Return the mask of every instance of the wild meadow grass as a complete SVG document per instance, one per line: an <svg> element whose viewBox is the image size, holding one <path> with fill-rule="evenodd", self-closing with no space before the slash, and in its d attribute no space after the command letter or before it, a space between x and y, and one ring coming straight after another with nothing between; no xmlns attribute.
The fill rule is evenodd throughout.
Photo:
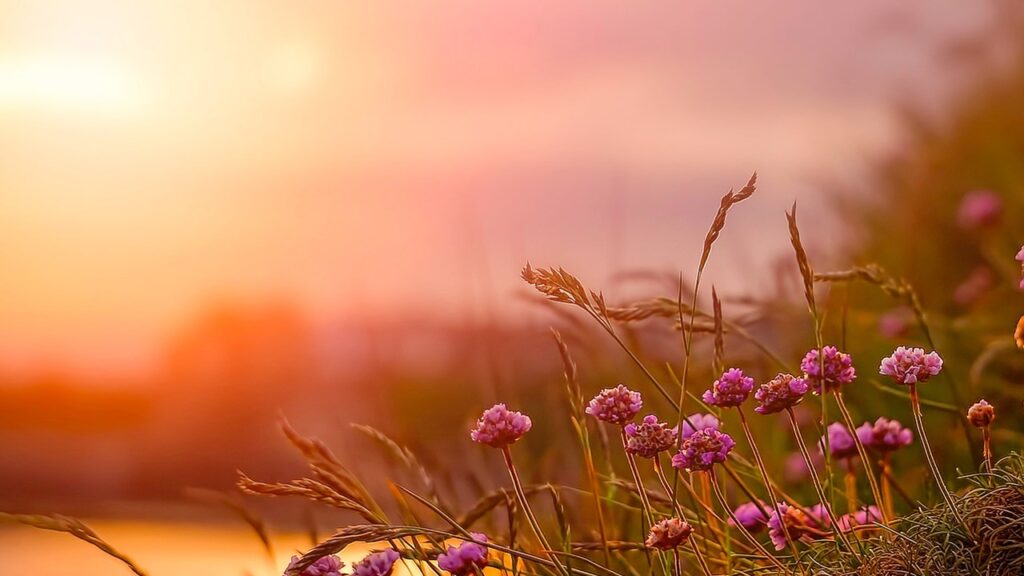
<svg viewBox="0 0 1024 576"><path fill-rule="evenodd" d="M388 576L399 562L413 573L461 576L486 572L514 576L664 576L736 574L864 575L1024 574L1024 458L992 440L999 407L980 399L968 409L954 379L947 379L963 433L962 442L980 443L981 460L976 471L944 476L924 426L929 407L946 405L923 398L946 369L918 296L909 284L870 264L838 272L816 273L801 240L795 204L786 216L813 345L799 362L784 358L738 323L725 320L722 301L712 286L710 312L699 308L702 275L731 210L755 194L756 174L740 191L726 193L708 231L692 286L680 278L675 296L616 306L564 269L524 267L521 278L553 304L568 306L593 322L643 378L596 391L576 364L571 347L555 328L552 339L563 369L566 415L575 445L553 445L563 463L580 466L576 485L526 479L518 466L533 456L515 445L534 430L531 417L501 402L483 410L475 425L445 449L459 454L475 444L489 448L493 462L506 470L506 479L469 505L463 495L446 493L413 450L371 426L355 427L416 479L416 488L375 476L367 484L327 446L283 422L284 435L309 465L309 476L286 482L263 482L240 473L238 485L243 493L267 497L295 497L350 514L354 520L280 568L286 576ZM859 414L860 426L843 396L864 383L850 354L825 339L826 310L819 304L820 287L860 281L907 305L932 350L902 345L877 361L877 376L889 382L885 401L870 404L881 413ZM620 327L641 318L667 322L678 333L679 360L664 366L649 365ZM118 558L139 576L145 572L79 521L59 516L0 515L0 520L67 532ZM759 382L740 366L730 366L725 334L747 343L781 371ZM785 473L794 459L765 448L759 426L766 424L789 434L811 489L795 488ZM926 463L931 488L909 494L892 456L900 454ZM237 499L215 497L240 515L270 547L264 524ZM336 555L356 542L373 544L378 549L348 569ZM894 402L909 404L914 423L906 427L885 411ZM718 376L708 384L692 381L697 366ZM709 337L711 346L698 352L696 336ZM422 426L446 426L423 415Z"/></svg>

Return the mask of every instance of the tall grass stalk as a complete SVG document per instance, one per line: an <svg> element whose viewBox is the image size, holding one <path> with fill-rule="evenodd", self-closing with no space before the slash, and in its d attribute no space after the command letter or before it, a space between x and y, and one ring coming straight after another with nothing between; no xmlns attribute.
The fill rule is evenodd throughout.
<svg viewBox="0 0 1024 576"><path fill-rule="evenodd" d="M814 291L815 276L811 264L803 247L797 222L797 209L795 201L790 212L786 212L791 242L804 285L804 294L813 323L821 379L820 388L822 412L822 429L827 425L827 406L826 397L828 392L825 380L825 362L822 319L817 306ZM842 397L841 391L837 388L834 395L841 414L859 454L867 475L875 504L880 510L883 525L888 523L887 513L882 509L881 494L865 449L856 432L856 427ZM827 475L831 478L831 463L828 434L824 434L824 451Z"/></svg>

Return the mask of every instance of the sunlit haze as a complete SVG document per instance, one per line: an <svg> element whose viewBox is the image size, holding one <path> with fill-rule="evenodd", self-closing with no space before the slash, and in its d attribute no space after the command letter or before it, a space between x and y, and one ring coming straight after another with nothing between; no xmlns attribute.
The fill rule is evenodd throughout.
<svg viewBox="0 0 1024 576"><path fill-rule="evenodd" d="M853 162L894 146L892 104L907 101L934 103L954 82L942 73L935 46L979 27L986 14L969 3L879 1L824 5L812 1L680 3L669 16L663 4L580 1L493 3L456 0L421 2L156 2L0 0L0 368L15 373L66 371L116 377L148 372L162 343L200 310L221 301L286 302L317 318L377 318L422 313L462 317L513 298L524 262L563 265L599 285L621 268L690 269L719 196L758 169L762 175L759 215L740 212L720 247L728 264L710 271L726 287L740 265L762 271L784 237L782 210L796 197L812 213L826 213L814 182L855 172ZM744 227L767 213L779 226Z"/></svg>

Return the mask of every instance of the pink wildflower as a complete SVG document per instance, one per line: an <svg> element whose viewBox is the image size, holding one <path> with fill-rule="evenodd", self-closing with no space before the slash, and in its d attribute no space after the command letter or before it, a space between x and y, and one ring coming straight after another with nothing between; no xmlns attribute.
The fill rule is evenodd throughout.
<svg viewBox="0 0 1024 576"><path fill-rule="evenodd" d="M592 399L585 411L590 415L605 422L622 425L632 421L643 405L640 393L631 390L620 384L615 387L602 390L599 394Z"/></svg>
<svg viewBox="0 0 1024 576"><path fill-rule="evenodd" d="M742 370L735 368L731 368L722 374L719 379L715 380L710 389L704 392L703 397L704 402L710 405L724 407L732 407L741 405L750 394L754 384L753 378L745 376Z"/></svg>
<svg viewBox="0 0 1024 576"><path fill-rule="evenodd" d="M340 570L344 567L344 563L335 555L328 555L320 558L300 572L296 572L300 557L293 555L284 573L285 576L341 576Z"/></svg>
<svg viewBox="0 0 1024 576"><path fill-rule="evenodd" d="M690 524L685 521L678 518L668 518L657 522L652 526L648 537L644 544L649 548L668 550L676 548L686 542L692 532L692 528Z"/></svg>
<svg viewBox="0 0 1024 576"><path fill-rule="evenodd" d="M692 435L695 431L707 429L713 429L718 430L720 426L719 420L712 414L707 414L695 413L688 416L680 425L680 432L683 439L687 438Z"/></svg>
<svg viewBox="0 0 1024 576"><path fill-rule="evenodd" d="M989 190L976 190L968 193L964 196L959 206L957 220L960 227L966 230L973 230L993 225L998 222L1002 212L1003 203L1000 196Z"/></svg>
<svg viewBox="0 0 1024 576"><path fill-rule="evenodd" d="M856 371L852 364L852 359L850 355L839 351L835 346L826 346L822 348L824 360L824 376L822 376L822 363L819 357L819 352L816 348L809 351L801 362L801 368L816 394L822 394L822 382L826 391L837 390L840 386L853 382L856 376Z"/></svg>
<svg viewBox="0 0 1024 576"><path fill-rule="evenodd" d="M516 442L531 429L532 425L531 419L519 412L508 411L504 404L499 403L484 411L470 435L473 441L498 448L503 448Z"/></svg>
<svg viewBox="0 0 1024 576"><path fill-rule="evenodd" d="M827 427L828 447L830 455L834 458L841 459L856 457L858 452L853 436L849 432L845 424L838 422L834 422ZM825 447L825 438L821 438L820 448Z"/></svg>
<svg viewBox="0 0 1024 576"><path fill-rule="evenodd" d="M914 438L911 430L902 426L899 421L880 417L873 424L866 422L856 429L857 435L863 445L879 452L890 452L910 444Z"/></svg>
<svg viewBox="0 0 1024 576"><path fill-rule="evenodd" d="M393 570L394 565L400 557L398 552L390 548L383 551L369 554L353 566L351 576L390 576Z"/></svg>
<svg viewBox="0 0 1024 576"><path fill-rule="evenodd" d="M876 506L872 505L852 513L845 514L838 519L838 526L840 530L845 533L853 530L858 527L868 526L874 523L880 523L882 520L880 511Z"/></svg>
<svg viewBox="0 0 1024 576"><path fill-rule="evenodd" d="M760 501L760 506L754 502L746 502L735 509L733 514L742 526L752 533L756 533L766 526L768 519L762 510L769 510L769 506ZM728 521L729 525L735 525L731 517Z"/></svg>
<svg viewBox="0 0 1024 576"><path fill-rule="evenodd" d="M769 414L778 412L791 407L801 402L804 396L809 391L809 386L806 380L787 374L778 374L775 378L761 385L753 395L759 404L753 409L760 414Z"/></svg>
<svg viewBox="0 0 1024 576"><path fill-rule="evenodd" d="M456 576L464 576L468 574L482 573L483 568L487 565L488 557L488 551L485 546L473 542L465 541L457 547L449 546L446 552L439 555L437 559L438 567ZM480 533L470 533L474 539L481 542L488 542L487 537Z"/></svg>
<svg viewBox="0 0 1024 576"><path fill-rule="evenodd" d="M709 471L715 463L721 463L725 461L729 453L735 445L735 441L727 434L721 432L714 428L707 428L696 431L684 440L680 450L672 459L672 467L694 471Z"/></svg>
<svg viewBox="0 0 1024 576"><path fill-rule="evenodd" d="M669 450L676 445L677 437L677 431L663 422L659 422L654 414L645 416L640 424L630 423L624 427L626 438L625 450L630 453L645 458L655 458L658 453Z"/></svg>
<svg viewBox="0 0 1024 576"><path fill-rule="evenodd" d="M883 359L880 366L880 374L891 377L896 382L907 385L924 382L936 375L941 371L943 364L942 358L934 351L926 354L922 348L908 348L901 346L895 350L891 356Z"/></svg>

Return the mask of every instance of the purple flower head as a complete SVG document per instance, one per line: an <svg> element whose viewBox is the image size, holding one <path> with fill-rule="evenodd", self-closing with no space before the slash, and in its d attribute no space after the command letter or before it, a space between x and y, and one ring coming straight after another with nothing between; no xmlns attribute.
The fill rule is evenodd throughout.
<svg viewBox="0 0 1024 576"><path fill-rule="evenodd" d="M968 193L963 197L958 210L957 219L958 225L965 230L974 230L990 226L998 222L1001 215L1003 204L1000 196L989 190L976 190Z"/></svg>
<svg viewBox="0 0 1024 576"><path fill-rule="evenodd" d="M974 426L980 428L986 428L994 421L995 417L994 407L983 399L971 406L968 411L967 416L968 421Z"/></svg>
<svg viewBox="0 0 1024 576"><path fill-rule="evenodd" d="M819 357L819 352L816 348L809 351L801 361L801 369L804 373L804 377L810 382L816 394L821 394L823 380L825 391L837 390L841 385L850 384L856 377L856 372L852 364L852 359L850 355L839 351L835 346L826 346L822 348L824 360L824 378L822 378L822 363Z"/></svg>
<svg viewBox="0 0 1024 576"><path fill-rule="evenodd" d="M298 563L302 559L297 556L293 556L284 573L285 576L341 576L340 570L344 567L344 563L335 555L327 555L319 558L312 564L304 569L300 572L296 572Z"/></svg>
<svg viewBox="0 0 1024 576"><path fill-rule="evenodd" d="M849 432L845 424L838 422L834 422L827 427L828 447L830 454L833 458L842 459L856 457L858 452L853 436ZM825 438L822 438L819 448L824 448L825 444Z"/></svg>
<svg viewBox="0 0 1024 576"><path fill-rule="evenodd" d="M797 482L807 479L809 477L809 473L806 462L800 452L793 452L787 456L784 462L784 476L788 481ZM816 470L821 468L823 457L820 452L811 452L810 455L812 462L815 466Z"/></svg>
<svg viewBox="0 0 1024 576"><path fill-rule="evenodd" d="M632 421L643 405L640 393L632 391L620 383L614 388L604 389L589 402L586 413L604 422L622 425Z"/></svg>
<svg viewBox="0 0 1024 576"><path fill-rule="evenodd" d="M1019 285L1020 289L1024 290L1024 246L1022 246L1020 250L1017 254L1015 258L1017 261L1021 262L1022 270L1022 277Z"/></svg>
<svg viewBox="0 0 1024 576"><path fill-rule="evenodd" d="M807 509L808 524L823 530L828 530L832 524L827 510L820 502Z"/></svg>
<svg viewBox="0 0 1024 576"><path fill-rule="evenodd" d="M838 526L841 532L849 532L860 526L866 526L875 523L880 523L882 520L880 511L876 506L872 505L852 513L845 514L838 519Z"/></svg>
<svg viewBox="0 0 1024 576"><path fill-rule="evenodd" d="M857 435L863 445L879 452L891 452L910 444L914 438L911 430L902 426L899 421L880 417L873 424L866 422L856 429Z"/></svg>
<svg viewBox="0 0 1024 576"><path fill-rule="evenodd" d="M769 511L770 507L761 501L760 506L754 502L747 502L737 507L733 513L740 525L747 529L750 533L756 533L766 526L768 519L762 511L762 508ZM734 522L731 517L728 521L730 526L735 526Z"/></svg>
<svg viewBox="0 0 1024 576"><path fill-rule="evenodd" d="M692 532L692 528L690 524L685 521L678 518L668 518L657 522L652 526L645 544L648 548L667 550L676 548L686 542Z"/></svg>
<svg viewBox="0 0 1024 576"><path fill-rule="evenodd" d="M773 379L761 385L753 395L759 404L753 409L760 414L769 414L779 412L800 403L809 389L809 385L806 380L787 374L780 373Z"/></svg>
<svg viewBox="0 0 1024 576"><path fill-rule="evenodd" d="M676 445L677 431L663 422L659 422L655 415L646 415L640 424L630 423L625 426L626 444L625 449L628 453L647 458L655 458L658 453L669 450Z"/></svg>
<svg viewBox="0 0 1024 576"><path fill-rule="evenodd" d="M914 312L909 308L904 306L892 309L881 315L878 320L878 329L882 336L891 339L897 339L905 336L909 331Z"/></svg>
<svg viewBox="0 0 1024 576"><path fill-rule="evenodd" d="M519 412L508 411L504 404L500 403L484 411L470 435L473 441L498 448L503 448L516 442L531 429L532 425L531 419Z"/></svg>
<svg viewBox="0 0 1024 576"><path fill-rule="evenodd" d="M754 384L753 378L745 376L742 370L735 368L731 368L723 373L719 379L714 381L711 388L703 393L703 401L710 405L724 407L732 407L741 405L750 394Z"/></svg>
<svg viewBox="0 0 1024 576"><path fill-rule="evenodd" d="M958 305L966 307L970 306L981 299L987 293L991 290L995 283L995 276L991 270L985 266L979 266L974 269L955 289L953 293L953 299Z"/></svg>
<svg viewBox="0 0 1024 576"><path fill-rule="evenodd" d="M719 420L712 414L707 414L695 413L688 416L680 425L681 438L685 439L692 435L695 431L707 429L713 429L718 430L720 426Z"/></svg>
<svg viewBox="0 0 1024 576"><path fill-rule="evenodd" d="M729 453L735 445L734 440L727 434L721 432L714 428L706 428L694 432L683 441L680 451L672 457L672 467L694 471L709 471L715 463L721 463L725 461Z"/></svg>
<svg viewBox="0 0 1024 576"><path fill-rule="evenodd" d="M366 556L359 562L353 565L351 576L389 576L393 569L395 563L400 557L399 553L392 549L387 549L380 552L371 553Z"/></svg>
<svg viewBox="0 0 1024 576"><path fill-rule="evenodd" d="M439 555L437 559L439 568L456 576L464 576L468 574L481 573L488 560L488 551L485 546L472 542L467 541L462 543L458 547L449 546L446 552ZM470 533L474 539L481 542L488 542L487 537L480 533Z"/></svg>
<svg viewBox="0 0 1024 576"><path fill-rule="evenodd" d="M795 542L807 537L813 532L812 526L813 520L799 508L789 506L785 503L778 503L778 509L781 514L781 520L779 515L774 509L770 510L770 516L767 523L770 538L776 550L781 550L787 547L786 532Z"/></svg>
<svg viewBox="0 0 1024 576"><path fill-rule="evenodd" d="M942 358L934 351L926 354L922 348L908 348L900 346L889 357L882 359L880 367L880 374L891 377L896 382L907 385L924 382L936 375L941 371L943 364Z"/></svg>

